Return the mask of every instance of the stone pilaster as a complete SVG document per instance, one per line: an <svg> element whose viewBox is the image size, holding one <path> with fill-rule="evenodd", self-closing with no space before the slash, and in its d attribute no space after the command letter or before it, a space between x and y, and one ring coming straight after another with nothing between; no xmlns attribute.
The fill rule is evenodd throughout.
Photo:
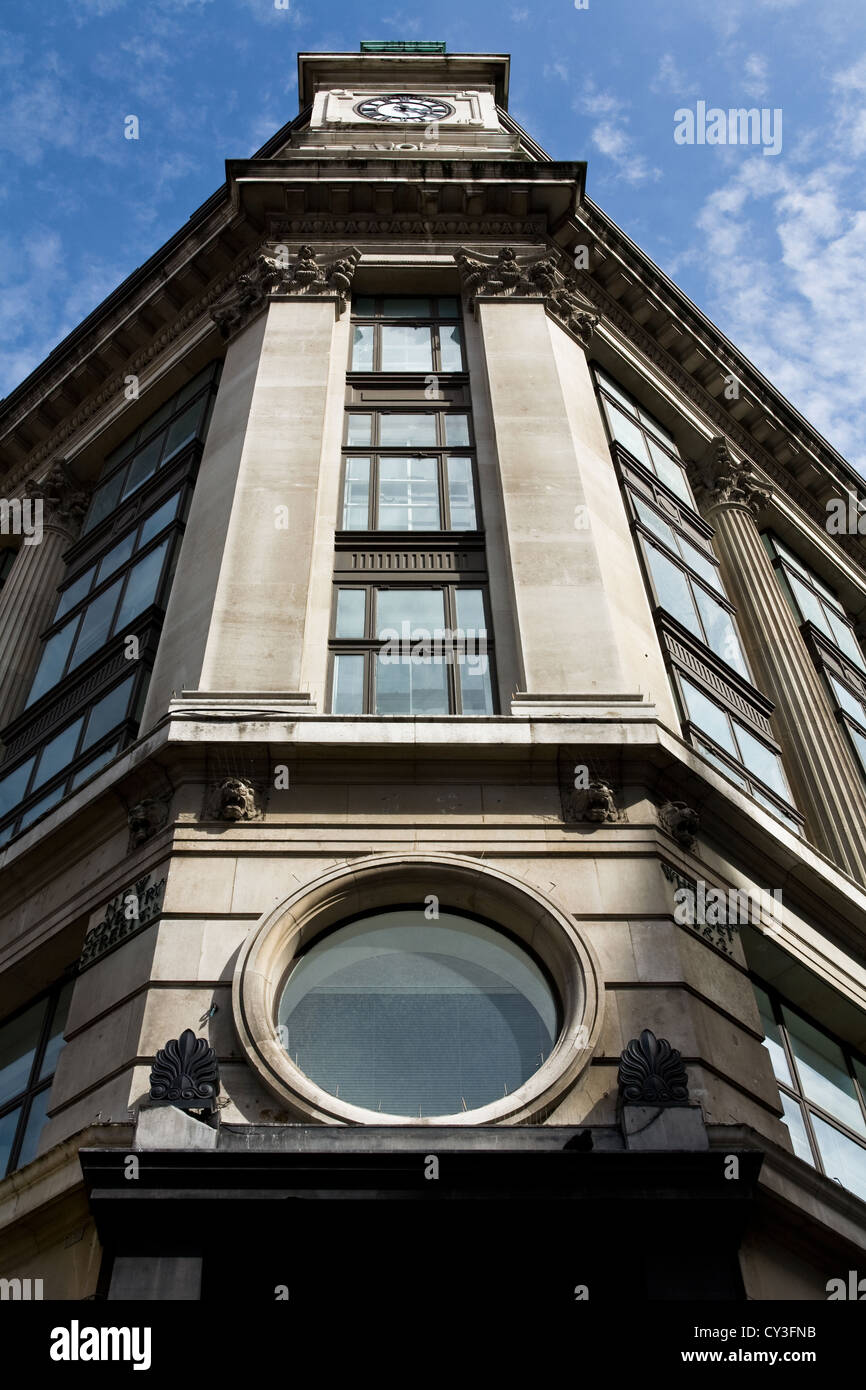
<svg viewBox="0 0 866 1390"><path fill-rule="evenodd" d="M752 473L750 464L733 459L723 438L714 439L698 472L697 489L703 514L716 530L716 544L728 593L741 618L740 628L757 684L777 705L773 718L796 806L806 818L806 836L818 849L859 882L866 882L866 848L862 835L866 806L866 789L778 581L759 534L756 518L769 502L769 492Z"/></svg>
<svg viewBox="0 0 866 1390"><path fill-rule="evenodd" d="M63 554L77 537L87 505L87 494L62 463L56 463L41 481L28 483L26 500L32 504L32 520L38 519L41 503L41 522L33 534L34 543L25 535L6 582L0 592L0 729L9 723L23 707L36 666L40 648L40 634L50 621L57 598L57 587L64 574Z"/></svg>

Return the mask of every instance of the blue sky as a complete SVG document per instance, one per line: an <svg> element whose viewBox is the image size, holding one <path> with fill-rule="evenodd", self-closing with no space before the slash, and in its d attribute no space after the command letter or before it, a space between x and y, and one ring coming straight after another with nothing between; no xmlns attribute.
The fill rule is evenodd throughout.
<svg viewBox="0 0 866 1390"><path fill-rule="evenodd" d="M511 112L554 158L588 160L587 191L850 460L866 469L866 3L862 0L591 0L579 11L572 0L439 0L432 6L405 0L291 0L287 11L270 0L48 0L16 9L6 0L0 14L0 391L8 392L123 278L152 254L223 181L225 157L247 157L297 111L296 51L357 48L361 38L444 39L450 51L504 51L512 53ZM710 106L782 109L782 150L772 157L753 145L680 145L674 142L674 111L700 101ZM139 116L140 140L124 139L124 117Z"/></svg>

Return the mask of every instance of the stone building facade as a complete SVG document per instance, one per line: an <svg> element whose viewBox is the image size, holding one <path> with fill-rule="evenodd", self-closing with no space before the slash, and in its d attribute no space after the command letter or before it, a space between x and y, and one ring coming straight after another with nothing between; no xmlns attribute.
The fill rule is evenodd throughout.
<svg viewBox="0 0 866 1390"><path fill-rule="evenodd" d="M46 1298L193 1298L320 1292L331 1277L315 1233L327 1215L380 1280L407 1220L427 1243L449 1239L470 1210L480 1260L515 1267L545 1243L544 1295L618 1297L623 1241L637 1296L815 1300L866 1257L866 658L866 548L856 526L863 481L584 193L585 164L553 162L507 113L509 58L422 45L368 45L360 53L299 55L300 114L251 159L227 161L225 185L0 406L4 505L0 581L0 1276L43 1279ZM839 498L855 525L828 526Z"/></svg>

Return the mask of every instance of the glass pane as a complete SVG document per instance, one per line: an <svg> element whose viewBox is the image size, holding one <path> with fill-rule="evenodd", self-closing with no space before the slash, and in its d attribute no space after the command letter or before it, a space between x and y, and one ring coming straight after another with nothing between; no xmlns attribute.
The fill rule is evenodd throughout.
<svg viewBox="0 0 866 1390"><path fill-rule="evenodd" d="M457 620L458 628L467 633L471 632L482 634L486 639L486 632L483 593L481 589L460 588L455 591Z"/></svg>
<svg viewBox="0 0 866 1390"><path fill-rule="evenodd" d="M485 643L479 643L475 647L457 655L457 660L462 700L462 714L467 715L488 715L493 713L493 706L488 657L482 649Z"/></svg>
<svg viewBox="0 0 866 1390"><path fill-rule="evenodd" d="M65 787L61 784L32 806L22 815L19 825L19 831L23 831L57 804L65 794Z"/></svg>
<svg viewBox="0 0 866 1390"><path fill-rule="evenodd" d="M379 590L377 594L377 636L381 639L418 640L432 635L436 629L444 629L444 596L442 590Z"/></svg>
<svg viewBox="0 0 866 1390"><path fill-rule="evenodd" d="M176 517L180 500L181 492L176 492L144 521L136 548L142 548L171 522Z"/></svg>
<svg viewBox="0 0 866 1390"><path fill-rule="evenodd" d="M90 711L86 732L82 744L82 751L84 751L104 736L112 729L126 718L134 676L130 676L93 705Z"/></svg>
<svg viewBox="0 0 866 1390"><path fill-rule="evenodd" d="M693 722L724 749L739 759L739 751L735 743L728 718L724 711L713 701L685 678L681 682L689 719Z"/></svg>
<svg viewBox="0 0 866 1390"><path fill-rule="evenodd" d="M692 589L704 624L707 643L712 650L745 678L750 679L749 673L733 621L729 613L699 585L695 584Z"/></svg>
<svg viewBox="0 0 866 1390"><path fill-rule="evenodd" d="M436 418L432 413L418 414L382 414L380 418L380 442L383 447L404 447L408 446L431 447L436 445Z"/></svg>
<svg viewBox="0 0 866 1390"><path fill-rule="evenodd" d="M79 579L62 593L54 616L55 620L59 619L79 602L89 592L95 572L95 566L91 566Z"/></svg>
<svg viewBox="0 0 866 1390"><path fill-rule="evenodd" d="M0 779L0 819L15 807L24 795L36 756L32 756L12 772Z"/></svg>
<svg viewBox="0 0 866 1390"><path fill-rule="evenodd" d="M440 296L438 299L438 313L441 318L455 318L459 317L459 305L457 297L444 297Z"/></svg>
<svg viewBox="0 0 866 1390"><path fill-rule="evenodd" d="M812 1120L819 1149L826 1174L866 1202L866 1150L817 1116L812 1113Z"/></svg>
<svg viewBox="0 0 866 1390"><path fill-rule="evenodd" d="M779 795L785 801L790 802L790 794L778 756L762 742L735 720L735 733L741 752L741 760L750 773L762 781Z"/></svg>
<svg viewBox="0 0 866 1390"><path fill-rule="evenodd" d="M83 531L85 533L92 529L110 513L118 502L125 475L122 468L118 473L99 487L94 493Z"/></svg>
<svg viewBox="0 0 866 1390"><path fill-rule="evenodd" d="M42 750L31 789L34 791L65 768L74 756L84 718L80 718L45 744Z"/></svg>
<svg viewBox="0 0 866 1390"><path fill-rule="evenodd" d="M376 679L376 713L383 715L440 715L449 713L446 665L442 657L410 655L407 651L399 654L386 652L378 656Z"/></svg>
<svg viewBox="0 0 866 1390"><path fill-rule="evenodd" d="M334 657L334 671L332 701L332 712L336 714L359 714L363 712L364 657L360 655L345 655L341 654Z"/></svg>
<svg viewBox="0 0 866 1390"><path fill-rule="evenodd" d="M769 1053L775 1077L792 1088L797 1089L794 1080L790 1073L782 1040L781 1032L775 1020L769 997L763 989L755 984L754 989L759 1009L761 1022L765 1036L763 1044Z"/></svg>
<svg viewBox="0 0 866 1390"><path fill-rule="evenodd" d="M65 1045L63 1034L66 1024L73 987L73 981L68 981L62 988L58 997L50 1027L50 1033L46 1045L39 1073L38 1080L44 1080L54 1073L59 1055Z"/></svg>
<svg viewBox="0 0 866 1390"><path fill-rule="evenodd" d="M835 641L839 647L859 668L864 669L864 657L859 645L851 629L848 624L836 616L828 606L826 608L827 618Z"/></svg>
<svg viewBox="0 0 866 1390"><path fill-rule="evenodd" d="M651 461L643 434L628 416L610 403L605 401L605 408L613 437L627 449L641 462L647 466L651 467Z"/></svg>
<svg viewBox="0 0 866 1390"><path fill-rule="evenodd" d="M373 370L374 326L366 326L362 327L356 326L353 331L352 369L358 371Z"/></svg>
<svg viewBox="0 0 866 1390"><path fill-rule="evenodd" d="M172 423L168 430L165 450L162 460L163 464L189 442L197 436L206 403L204 397L189 407L179 416Z"/></svg>
<svg viewBox="0 0 866 1390"><path fill-rule="evenodd" d="M96 580L96 584L106 579L130 557L133 551L134 543L134 531L125 537L106 554L100 563Z"/></svg>
<svg viewBox="0 0 866 1390"><path fill-rule="evenodd" d="M124 596L114 630L121 631L126 624L152 604L156 599L164 558L170 541L166 538L163 542L135 565L128 575Z"/></svg>
<svg viewBox="0 0 866 1390"><path fill-rule="evenodd" d="M455 530L477 530L477 521L474 496L471 459L451 456L447 460L447 467L451 528Z"/></svg>
<svg viewBox="0 0 866 1390"><path fill-rule="evenodd" d="M639 520L668 546L672 550L676 553L677 547L672 529L654 509L646 505L641 499L631 492L631 497Z"/></svg>
<svg viewBox="0 0 866 1390"><path fill-rule="evenodd" d="M684 561L713 587L718 593L724 593L719 570L705 554L681 536L677 535L677 544Z"/></svg>
<svg viewBox="0 0 866 1390"><path fill-rule="evenodd" d="M375 1113L423 1117L463 1113L511 1094L539 1069L554 1047L558 1031L556 1000L544 974L524 949L494 929L459 914L441 911L433 932L421 912L405 909L375 914L346 925L313 945L292 971L279 1004L278 1016L287 1033L287 1050L294 1063L328 1093Z"/></svg>
<svg viewBox="0 0 866 1390"><path fill-rule="evenodd" d="M37 1156L39 1141L46 1124L46 1113L49 1104L51 1088L49 1086L34 1096L31 1104L17 1163L18 1170L23 1167Z"/></svg>
<svg viewBox="0 0 866 1390"><path fill-rule="evenodd" d="M379 470L378 524L380 529L405 530L438 530L441 526L438 489L438 465L436 459L380 458Z"/></svg>
<svg viewBox="0 0 866 1390"><path fill-rule="evenodd" d="M866 723L866 713L860 701L842 684L833 677L829 676L831 687L840 706L843 710L862 723Z"/></svg>
<svg viewBox="0 0 866 1390"><path fill-rule="evenodd" d="M616 398L627 410L632 411L635 409L634 403L625 391L605 373L598 369L596 369L597 378L601 386L610 394Z"/></svg>
<svg viewBox="0 0 866 1390"><path fill-rule="evenodd" d="M9 1159L21 1114L20 1107L0 1118L0 1177L5 1176L8 1168Z"/></svg>
<svg viewBox="0 0 866 1390"><path fill-rule="evenodd" d="M375 298L372 296L356 296L353 301L352 311L353 315L360 317L373 317L375 313Z"/></svg>
<svg viewBox="0 0 866 1390"><path fill-rule="evenodd" d="M408 297L400 296L390 297L386 296L383 301L383 317L402 317L425 318L431 317L430 299L426 297Z"/></svg>
<svg viewBox="0 0 866 1390"><path fill-rule="evenodd" d="M111 761L118 751L118 744L115 743L92 758L77 771L70 781L70 791L76 789L94 775Z"/></svg>
<svg viewBox="0 0 866 1390"><path fill-rule="evenodd" d="M470 444L469 434L468 415L464 414L446 414L444 418L445 424L445 435L446 443L451 446L466 446Z"/></svg>
<svg viewBox="0 0 866 1390"><path fill-rule="evenodd" d="M92 601L84 611L78 636L70 663L70 671L100 648L108 639L111 629L112 620L123 581L118 580Z"/></svg>
<svg viewBox="0 0 866 1390"><path fill-rule="evenodd" d="M370 458L347 458L345 464L344 502L342 520L342 530L366 530L369 526L369 496Z"/></svg>
<svg viewBox="0 0 866 1390"><path fill-rule="evenodd" d="M176 407L181 405L197 393L213 377L213 364L205 368L181 389L175 397L172 404Z"/></svg>
<svg viewBox="0 0 866 1390"><path fill-rule="evenodd" d="M740 775L734 770L713 750L695 737L694 745L702 755L727 777L744 790L749 791L751 790L745 778ZM774 807L774 813L779 814L778 810Z"/></svg>
<svg viewBox="0 0 866 1390"><path fill-rule="evenodd" d="M829 637L831 641L836 641L834 636L827 620L823 607L812 591L795 575L789 573L786 575L801 615L801 620L807 620L813 622L819 630Z"/></svg>
<svg viewBox="0 0 866 1390"><path fill-rule="evenodd" d="M637 405L637 411L638 417L645 426L652 430L654 434L664 441L674 452L678 452L673 434L655 417L641 406Z"/></svg>
<svg viewBox="0 0 866 1390"><path fill-rule="evenodd" d="M368 414L361 414L353 413L348 416L347 427L347 443L351 446L369 446L372 442L372 416Z"/></svg>
<svg viewBox="0 0 866 1390"><path fill-rule="evenodd" d="M47 1006L46 1001L42 1000L0 1027L0 1104L4 1104L27 1088Z"/></svg>
<svg viewBox="0 0 866 1390"><path fill-rule="evenodd" d="M335 629L335 636L339 638L363 638L365 632L366 591L362 589L338 589Z"/></svg>
<svg viewBox="0 0 866 1390"><path fill-rule="evenodd" d="M647 544L644 549L661 606L691 632L701 636L687 578L681 569L653 546Z"/></svg>
<svg viewBox="0 0 866 1390"><path fill-rule="evenodd" d="M162 449L165 437L164 432L160 432L135 455L131 463L122 494L123 499L128 496L155 472Z"/></svg>
<svg viewBox="0 0 866 1390"><path fill-rule="evenodd" d="M382 342L382 359L381 370L386 371L398 371L433 372L431 328L405 325L386 325L381 328Z"/></svg>
<svg viewBox="0 0 866 1390"><path fill-rule="evenodd" d="M785 1093L781 1093L780 1098L784 1114L782 1123L786 1125L789 1131L793 1149L796 1156L814 1167L815 1163L800 1105Z"/></svg>
<svg viewBox="0 0 866 1390"><path fill-rule="evenodd" d="M804 1096L847 1125L853 1131L866 1137L866 1123L857 1100L852 1079L848 1074L841 1048L824 1033L784 1006L783 1016L796 1061Z"/></svg>
<svg viewBox="0 0 866 1390"><path fill-rule="evenodd" d="M443 372L459 372L463 370L462 342L462 331L458 325L450 326L442 325L439 330L440 336L440 347L442 368Z"/></svg>
<svg viewBox="0 0 866 1390"><path fill-rule="evenodd" d="M690 505L694 505L689 486L683 469L650 437L647 442L654 470L659 479L679 497Z"/></svg>
<svg viewBox="0 0 866 1390"><path fill-rule="evenodd" d="M57 683L61 677L72 642L80 620L76 618L55 634L45 644L39 665L28 697L27 706L32 705L40 696Z"/></svg>

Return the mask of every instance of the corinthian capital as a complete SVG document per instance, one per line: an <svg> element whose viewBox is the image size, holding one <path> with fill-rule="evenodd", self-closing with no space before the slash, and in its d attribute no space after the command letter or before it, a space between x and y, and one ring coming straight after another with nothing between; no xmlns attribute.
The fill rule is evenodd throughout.
<svg viewBox="0 0 866 1390"><path fill-rule="evenodd" d="M755 518L771 501L771 491L755 476L751 463L746 460L738 460L733 457L724 437L718 436L712 439L705 453L695 466L695 489L706 511L720 507L737 507L748 510Z"/></svg>
<svg viewBox="0 0 866 1390"><path fill-rule="evenodd" d="M472 306L479 295L501 297L541 299L548 313L585 348L589 347L593 331L598 321L598 315L591 302L582 294L569 268L560 256L550 251L533 251L519 258L512 247L502 247L497 255L460 248L454 253L466 300Z"/></svg>
<svg viewBox="0 0 866 1390"><path fill-rule="evenodd" d="M311 295L318 297L333 297L339 314L347 299L360 253L353 247L327 253L322 261L310 245L303 245L294 251L282 243L264 245L260 248L250 269L238 276L231 290L211 308L211 315L225 338L231 337L248 323L273 297Z"/></svg>
<svg viewBox="0 0 866 1390"><path fill-rule="evenodd" d="M26 483L26 492L29 497L42 503L42 525L62 530L73 536L77 534L88 506L90 491L76 479L65 462L59 459L40 480L32 480Z"/></svg>

